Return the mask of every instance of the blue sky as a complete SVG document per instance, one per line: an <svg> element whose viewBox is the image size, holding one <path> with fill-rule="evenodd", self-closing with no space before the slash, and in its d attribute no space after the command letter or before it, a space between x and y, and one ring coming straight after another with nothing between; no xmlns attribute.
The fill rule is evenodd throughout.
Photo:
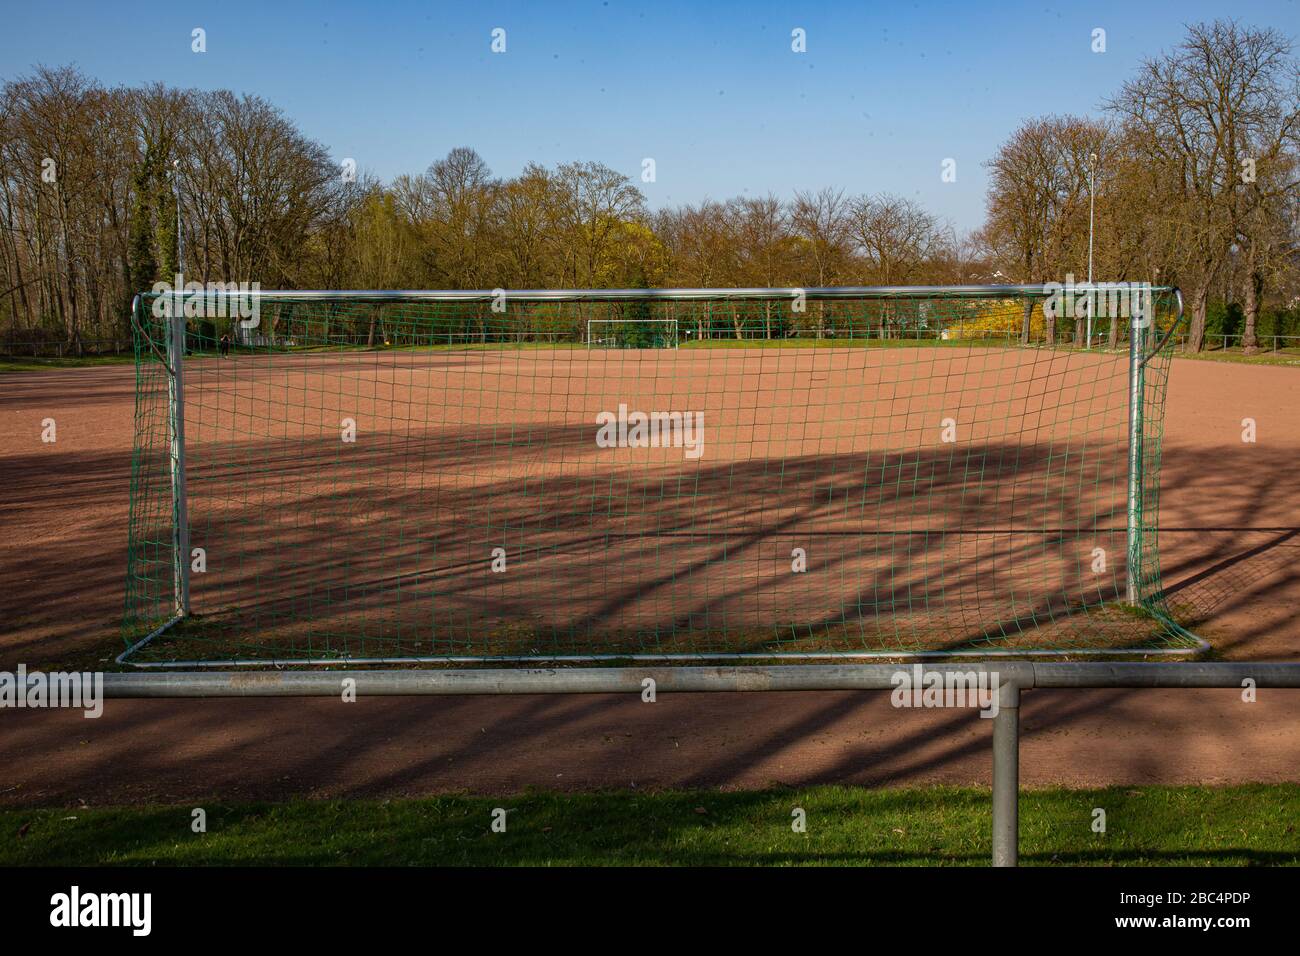
<svg viewBox="0 0 1300 956"><path fill-rule="evenodd" d="M708 2L440 3L243 3L40 2L9 5L0 39L0 76L11 79L36 64L75 65L108 85L153 82L254 93L276 104L310 136L383 179L420 170L458 144L477 148L497 175L515 175L527 161L599 160L630 175L652 205L839 186L853 193L886 191L911 196L964 230L981 222L986 181L982 165L1021 120L1046 113L1094 113L1142 59L1176 44L1184 23L1230 14L1242 22L1300 35L1300 5L1296 1L1021 3ZM206 29L207 53L191 53L191 29ZM506 54L490 52L491 30L506 29ZM807 53L791 52L791 29L806 30ZM640 183L642 159L656 161L657 182ZM1092 30L1106 29L1106 53L1091 52ZM957 181L941 182L941 162L956 159Z"/></svg>

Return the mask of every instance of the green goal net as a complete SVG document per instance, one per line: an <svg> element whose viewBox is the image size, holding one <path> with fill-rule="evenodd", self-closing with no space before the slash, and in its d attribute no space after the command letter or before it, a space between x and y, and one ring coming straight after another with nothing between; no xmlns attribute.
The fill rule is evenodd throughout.
<svg viewBox="0 0 1300 956"><path fill-rule="evenodd" d="M1182 311L1172 289L1139 290L1133 302L1093 302L1091 323L1049 288L969 288L536 292L327 292L140 296L134 309L137 385L124 636L128 662L146 664L602 659L795 658L953 653L1189 652L1199 642L1171 619L1162 594L1156 536L1161 427L1171 338Z"/></svg>

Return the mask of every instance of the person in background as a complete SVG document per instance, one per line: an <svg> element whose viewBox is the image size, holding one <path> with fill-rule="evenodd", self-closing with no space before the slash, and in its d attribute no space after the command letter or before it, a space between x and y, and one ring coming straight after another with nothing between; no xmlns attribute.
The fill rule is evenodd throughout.
<svg viewBox="0 0 1300 956"><path fill-rule="evenodd" d="M230 349L231 341L228 333L223 333L219 341L219 349L221 357L228 357Z"/></svg>

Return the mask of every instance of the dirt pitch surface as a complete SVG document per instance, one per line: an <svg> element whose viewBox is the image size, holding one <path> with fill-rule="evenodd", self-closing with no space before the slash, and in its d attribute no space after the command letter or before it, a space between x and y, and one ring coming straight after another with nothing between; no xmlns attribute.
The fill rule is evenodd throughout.
<svg viewBox="0 0 1300 956"><path fill-rule="evenodd" d="M98 721L60 710L0 712L0 803L49 805L356 795L411 795L442 791L505 792L529 786L552 788L707 786L752 787L838 781L882 785L989 782L990 723L965 712L895 712L884 694L804 693L797 694L663 695L654 706L619 697L550 697L330 700L114 701ZM1178 360L1171 373L1162 484L1160 548L1169 595L1224 659L1300 660L1300 494L1295 489L1300 440L1300 369ZM134 373L128 366L7 374L0 378L0 666L100 668L119 651L134 394ZM1109 691L1028 693L1023 712L1022 778L1028 786L1300 780L1300 693L1263 690L1257 703L1244 705L1235 691ZM58 442L39 441L45 418L57 420ZM1256 420L1257 442L1242 442L1244 418Z"/></svg>

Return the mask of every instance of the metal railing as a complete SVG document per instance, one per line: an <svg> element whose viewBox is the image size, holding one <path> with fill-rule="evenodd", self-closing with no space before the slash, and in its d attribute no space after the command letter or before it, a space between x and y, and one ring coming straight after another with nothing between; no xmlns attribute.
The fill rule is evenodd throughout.
<svg viewBox="0 0 1300 956"><path fill-rule="evenodd" d="M104 674L105 698L339 697L348 680L358 696L440 696L562 694L642 694L650 679L657 693L828 691L886 691L900 686L900 674L913 674L915 666L922 666L921 681L937 680L940 688L982 679L997 695L997 710L993 717L992 818L992 865L1017 866L1019 851L1019 712L1022 692L1038 689L1130 688L1240 688L1249 680L1256 688L1300 688L1300 663L1154 663L1012 662L939 666L884 664L693 667L629 667L550 669L376 670L131 673Z"/></svg>
<svg viewBox="0 0 1300 956"><path fill-rule="evenodd" d="M1300 354L1300 335L1266 335L1256 334L1257 348L1263 352L1278 352L1295 351ZM1240 351L1244 349L1244 335L1240 333L1207 333L1203 337L1204 351ZM1189 335L1184 332L1175 336L1174 342L1176 349L1185 350Z"/></svg>
<svg viewBox="0 0 1300 956"><path fill-rule="evenodd" d="M96 356L131 356L134 352L134 344L130 336L107 338L84 338L69 342L62 338L55 339L34 337L30 338L11 337L0 333L0 356L15 358L56 359L81 358Z"/></svg>

